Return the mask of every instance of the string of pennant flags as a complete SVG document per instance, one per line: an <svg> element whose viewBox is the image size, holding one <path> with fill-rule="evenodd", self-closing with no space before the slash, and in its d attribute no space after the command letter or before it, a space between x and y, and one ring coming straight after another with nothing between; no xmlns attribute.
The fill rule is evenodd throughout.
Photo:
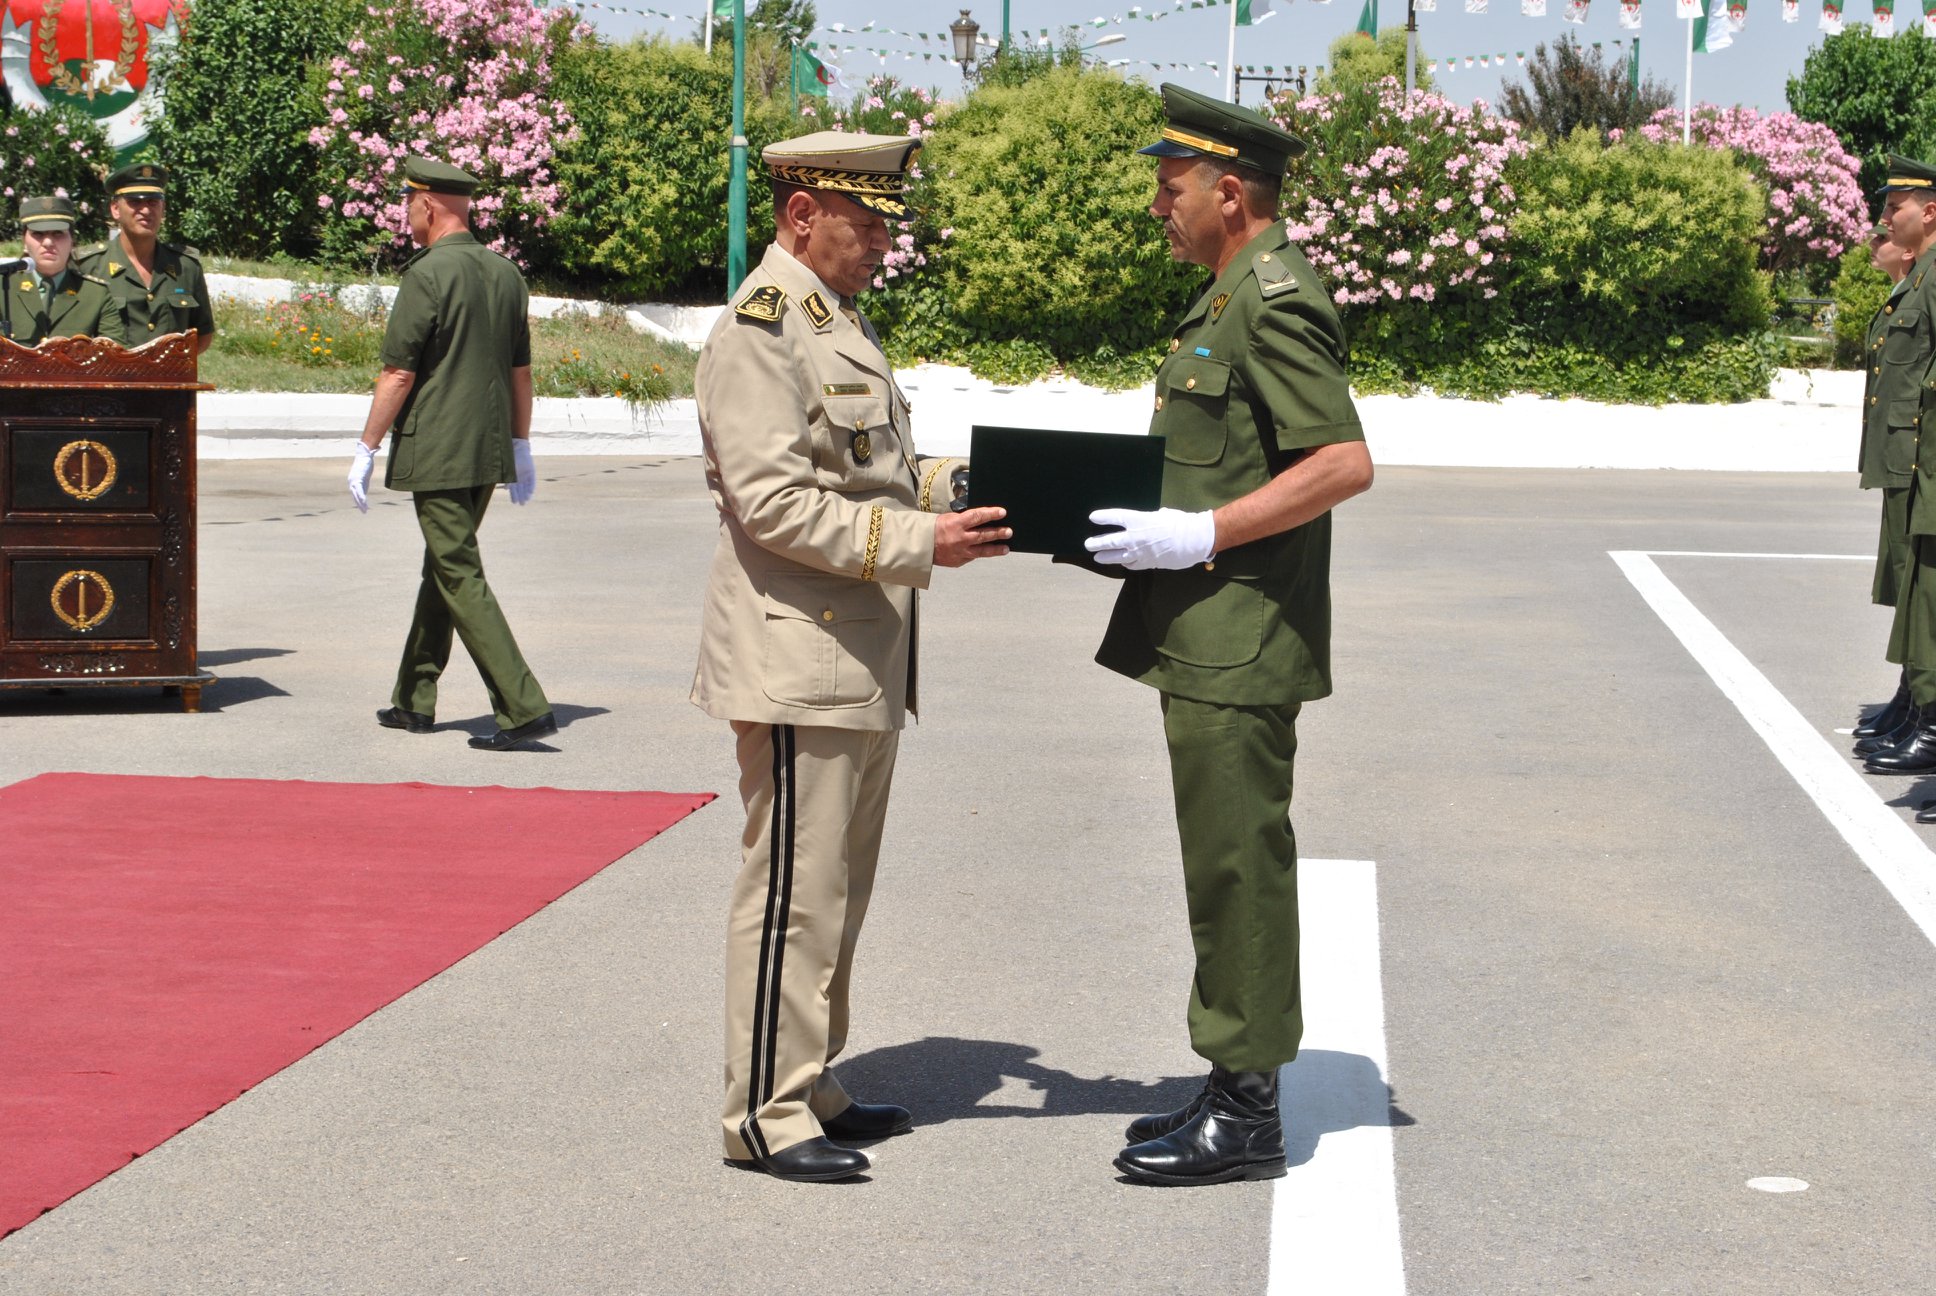
<svg viewBox="0 0 1936 1296"><path fill-rule="evenodd" d="M884 63L891 58L912 61L953 63L951 31L901 30L871 21L858 27L836 22L818 30L833 36L887 37L916 42L928 49L900 49L811 41L807 48L870 54ZM1274 0L1171 0L1170 5L1132 6L1121 14L1103 15L1067 25L1094 29L1167 19L1180 13L1240 6L1239 22L1269 10ZM1675 19L1706 19L1713 31L1738 34L1746 29L1748 0L1675 0ZM676 21L703 21L705 0L699 0L700 12L673 12L653 7L607 3L603 0L568 0L575 8ZM1562 20L1576 25L1587 23L1592 0L1518 0L1522 17L1548 17L1550 3L1559 5ZM1425 60L1429 71L1451 71L1463 67L1503 65L1509 57L1523 65L1524 53L1498 53ZM1896 0L1869 0L1871 26L1878 37L1897 34ZM1845 0L1820 0L1819 30L1835 35L1845 28ZM1221 61L1173 62L1117 58L1110 63L1170 70L1221 69ZM1621 29L1639 31L1642 25L1642 0L1615 0ZM1920 0L1924 32L1936 38L1936 0ZM1779 0L1782 22L1800 21L1801 0ZM1467 14L1488 14L1491 0L1460 0ZM1418 12L1437 12L1439 0L1414 0ZM1712 52L1728 42L1697 37L1697 46ZM1050 30L1041 28L1037 40L1048 42ZM1020 30L1021 39L1030 39L1028 30ZM1327 6L1332 0L1307 0Z"/></svg>

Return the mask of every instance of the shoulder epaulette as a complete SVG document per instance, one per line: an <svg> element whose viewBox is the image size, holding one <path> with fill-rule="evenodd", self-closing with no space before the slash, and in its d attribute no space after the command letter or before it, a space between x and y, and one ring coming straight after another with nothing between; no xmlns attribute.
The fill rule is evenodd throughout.
<svg viewBox="0 0 1936 1296"><path fill-rule="evenodd" d="M783 290L776 285L769 284L756 288L735 305L735 315L763 322L774 322L780 319L786 307L787 299Z"/></svg>
<svg viewBox="0 0 1936 1296"><path fill-rule="evenodd" d="M178 254L195 260L199 263L202 255L198 248L191 246L182 246L175 249Z"/></svg>
<svg viewBox="0 0 1936 1296"><path fill-rule="evenodd" d="M105 288L109 286L106 280L83 271L76 271L84 281L96 284Z"/></svg>
<svg viewBox="0 0 1936 1296"><path fill-rule="evenodd" d="M1268 251L1257 254L1253 261L1253 269L1263 296L1268 299L1282 293L1296 291L1298 285L1290 265L1279 255Z"/></svg>
<svg viewBox="0 0 1936 1296"><path fill-rule="evenodd" d="M99 242L77 250L72 254L75 260L87 260L105 254L107 247L106 242Z"/></svg>

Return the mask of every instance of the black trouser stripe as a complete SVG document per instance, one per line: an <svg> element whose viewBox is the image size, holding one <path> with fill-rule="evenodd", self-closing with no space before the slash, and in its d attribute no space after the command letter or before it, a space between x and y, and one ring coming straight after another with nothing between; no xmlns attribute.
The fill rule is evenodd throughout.
<svg viewBox="0 0 1936 1296"><path fill-rule="evenodd" d="M752 1031L747 1115L741 1126L742 1136L757 1157L770 1155L756 1113L773 1095L786 928L788 924L793 866L794 810L794 732L791 725L773 726L773 801L769 826L769 878L765 920L763 926Z"/></svg>

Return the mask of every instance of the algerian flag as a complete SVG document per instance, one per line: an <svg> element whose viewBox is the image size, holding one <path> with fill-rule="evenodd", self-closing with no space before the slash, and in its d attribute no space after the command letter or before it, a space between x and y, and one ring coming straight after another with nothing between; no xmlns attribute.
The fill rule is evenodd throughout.
<svg viewBox="0 0 1936 1296"><path fill-rule="evenodd" d="M1236 24L1240 26L1245 25L1252 25L1260 18L1270 14L1273 0L1236 0Z"/></svg>
<svg viewBox="0 0 1936 1296"><path fill-rule="evenodd" d="M792 88L795 96L804 95L826 98L829 87L838 81L837 72L827 66L804 47L795 45L792 68Z"/></svg>
<svg viewBox="0 0 1936 1296"><path fill-rule="evenodd" d="M1589 0L1568 0L1562 15L1565 21L1576 24L1584 24L1587 20L1589 12Z"/></svg>
<svg viewBox="0 0 1936 1296"><path fill-rule="evenodd" d="M712 10L714 18L732 19L734 10L732 0L713 0Z"/></svg>
<svg viewBox="0 0 1936 1296"><path fill-rule="evenodd" d="M1893 19L1893 8L1894 0L1873 0L1873 26L1876 35L1884 37L1892 35L1894 30Z"/></svg>
<svg viewBox="0 0 1936 1296"><path fill-rule="evenodd" d="M1690 19L1697 18L1701 15L1703 8L1701 0L1676 0L1676 19Z"/></svg>
<svg viewBox="0 0 1936 1296"><path fill-rule="evenodd" d="M1820 30L1833 34L1840 34L1843 29L1843 9L1842 0L1824 0L1818 26Z"/></svg>
<svg viewBox="0 0 1936 1296"><path fill-rule="evenodd" d="M1522 16L1535 18L1546 17L1546 0L1521 0Z"/></svg>
<svg viewBox="0 0 1936 1296"><path fill-rule="evenodd" d="M1642 23L1642 17L1640 0L1621 0L1619 19L1619 24L1622 29L1631 30L1640 30Z"/></svg>
<svg viewBox="0 0 1936 1296"><path fill-rule="evenodd" d="M1923 0L1923 13L1925 24L1925 35L1936 36L1936 0Z"/></svg>
<svg viewBox="0 0 1936 1296"><path fill-rule="evenodd" d="M1375 39L1377 34L1373 7L1376 0L1365 0L1365 4L1361 12L1361 16L1355 29L1358 34Z"/></svg>
<svg viewBox="0 0 1936 1296"><path fill-rule="evenodd" d="M1712 54L1728 47L1732 42L1727 16L1728 0L1712 0L1710 11L1694 19L1693 38L1693 47L1696 52Z"/></svg>

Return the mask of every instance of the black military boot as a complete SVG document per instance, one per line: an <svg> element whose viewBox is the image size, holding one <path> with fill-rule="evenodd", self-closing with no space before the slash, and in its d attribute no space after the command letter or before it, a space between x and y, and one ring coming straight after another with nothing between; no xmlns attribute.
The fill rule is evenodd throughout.
<svg viewBox="0 0 1936 1296"><path fill-rule="evenodd" d="M1213 1066L1210 1075L1197 1095L1183 1107L1168 1113L1141 1117L1130 1123L1125 1132L1126 1141L1131 1144L1141 1143L1163 1137L1184 1125L1199 1111L1207 1100L1211 1090L1227 1072L1219 1066Z"/></svg>
<svg viewBox="0 0 1936 1296"><path fill-rule="evenodd" d="M1899 682L1898 690L1890 702L1862 719L1853 730L1853 736L1859 740L1871 738L1884 734L1900 725L1914 708L1911 699L1905 671Z"/></svg>
<svg viewBox="0 0 1936 1296"><path fill-rule="evenodd" d="M1126 1175L1151 1184L1184 1186L1281 1177L1286 1169L1282 1126L1278 1108L1278 1075L1274 1070L1265 1072L1224 1072L1212 1079L1199 1110L1170 1134L1125 1148L1113 1164Z"/></svg>
<svg viewBox="0 0 1936 1296"><path fill-rule="evenodd" d="M1904 741L1889 749L1870 756L1864 766L1865 772L1875 774L1921 774L1936 772L1936 705L1921 709L1916 728Z"/></svg>
<svg viewBox="0 0 1936 1296"><path fill-rule="evenodd" d="M1898 723L1887 730L1859 740L1854 744L1853 754L1866 758L1889 750L1905 742L1914 734L1920 723L1920 709L1912 704Z"/></svg>

